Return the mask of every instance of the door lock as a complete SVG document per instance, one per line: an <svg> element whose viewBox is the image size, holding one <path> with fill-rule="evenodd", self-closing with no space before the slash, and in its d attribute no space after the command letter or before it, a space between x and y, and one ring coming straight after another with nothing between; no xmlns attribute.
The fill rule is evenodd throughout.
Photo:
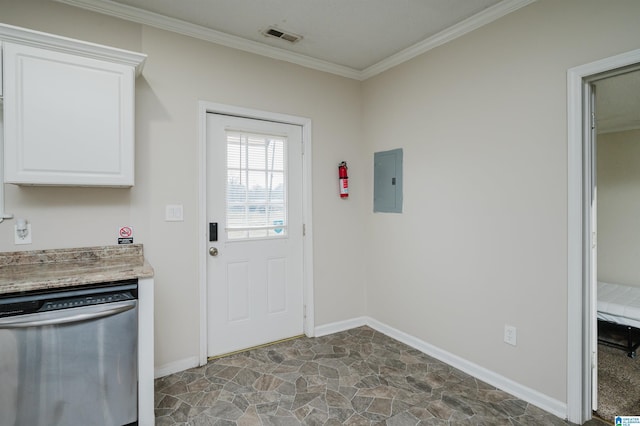
<svg viewBox="0 0 640 426"><path fill-rule="evenodd" d="M212 242L218 241L218 223L211 222L210 224L209 222L209 241Z"/></svg>
<svg viewBox="0 0 640 426"><path fill-rule="evenodd" d="M217 256L218 254L218 249L215 247L210 247L209 250L209 255L212 256Z"/></svg>

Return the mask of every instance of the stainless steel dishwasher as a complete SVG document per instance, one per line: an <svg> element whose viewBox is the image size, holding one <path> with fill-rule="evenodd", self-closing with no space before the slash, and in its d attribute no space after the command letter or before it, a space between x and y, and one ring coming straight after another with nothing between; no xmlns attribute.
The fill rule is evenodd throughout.
<svg viewBox="0 0 640 426"><path fill-rule="evenodd" d="M0 299L0 426L117 426L137 424L137 280L127 280L52 292L48 291L10 295Z"/></svg>

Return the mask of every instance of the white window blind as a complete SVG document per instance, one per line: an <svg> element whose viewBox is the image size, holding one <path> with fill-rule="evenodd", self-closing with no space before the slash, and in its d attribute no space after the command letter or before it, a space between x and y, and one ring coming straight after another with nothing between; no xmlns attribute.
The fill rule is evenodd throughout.
<svg viewBox="0 0 640 426"><path fill-rule="evenodd" d="M285 237L287 233L287 203L286 138L278 136L256 134L234 131L226 131L227 147L227 190L226 199L227 239L232 240Z"/></svg>

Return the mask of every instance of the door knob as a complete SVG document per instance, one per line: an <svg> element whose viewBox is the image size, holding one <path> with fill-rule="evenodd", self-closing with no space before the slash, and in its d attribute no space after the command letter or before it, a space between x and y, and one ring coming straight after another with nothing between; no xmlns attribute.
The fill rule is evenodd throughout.
<svg viewBox="0 0 640 426"><path fill-rule="evenodd" d="M210 256L217 256L218 254L218 249L215 247L211 247L210 246L209 251Z"/></svg>

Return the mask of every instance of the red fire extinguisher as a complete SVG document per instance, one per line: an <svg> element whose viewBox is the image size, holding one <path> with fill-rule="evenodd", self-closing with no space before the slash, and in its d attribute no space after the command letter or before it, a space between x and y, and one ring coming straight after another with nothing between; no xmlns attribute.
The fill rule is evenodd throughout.
<svg viewBox="0 0 640 426"><path fill-rule="evenodd" d="M348 186L347 163L343 161L339 164L338 168L339 174L339 192L341 198L348 198L349 195Z"/></svg>

